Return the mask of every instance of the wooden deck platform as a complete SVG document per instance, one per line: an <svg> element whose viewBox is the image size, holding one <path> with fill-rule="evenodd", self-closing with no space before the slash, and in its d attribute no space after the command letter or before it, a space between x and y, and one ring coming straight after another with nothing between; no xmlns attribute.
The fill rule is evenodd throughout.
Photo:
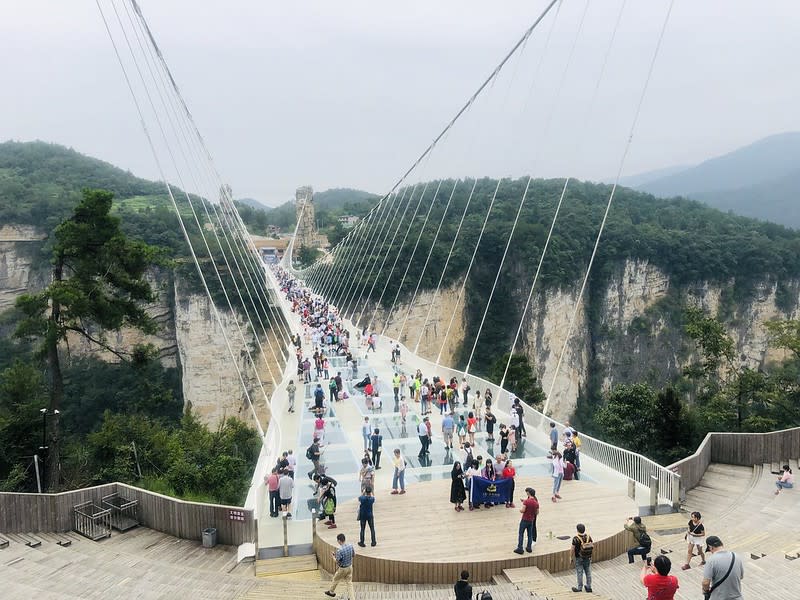
<svg viewBox="0 0 800 600"><path fill-rule="evenodd" d="M320 566L330 572L335 569L331 551L337 548L336 535L343 532L356 549L354 579L358 581L378 581L386 583L453 583L462 569L470 570L472 581L490 581L506 569L533 566L553 572L569 568L570 544L577 523L583 522L595 541L595 561L616 557L628 547L630 534L622 529L625 518L638 512L636 504L623 493L594 483L575 481L564 482L561 490L562 500L555 504L550 501L551 478L518 479L515 493L517 508L511 509L501 506L457 513L449 502L450 480L439 480L409 485L405 495L391 495L389 490L378 490L374 508L378 546L371 547L367 528L365 549L358 547L357 499L343 503L337 507L337 529L328 529L321 523L317 528L314 547ZM526 486L535 487L541 506L537 525L538 539L532 554L518 555L514 553L520 517L519 500Z"/></svg>

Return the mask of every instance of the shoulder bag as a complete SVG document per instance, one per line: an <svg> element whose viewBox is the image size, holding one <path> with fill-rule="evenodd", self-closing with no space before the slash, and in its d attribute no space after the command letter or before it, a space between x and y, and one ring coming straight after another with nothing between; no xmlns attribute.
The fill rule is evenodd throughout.
<svg viewBox="0 0 800 600"><path fill-rule="evenodd" d="M735 555L732 551L731 563L726 573L722 579L714 584L707 592L704 592L704 600L710 600L712 592L716 589L727 579L731 572L733 568L735 561Z"/></svg>

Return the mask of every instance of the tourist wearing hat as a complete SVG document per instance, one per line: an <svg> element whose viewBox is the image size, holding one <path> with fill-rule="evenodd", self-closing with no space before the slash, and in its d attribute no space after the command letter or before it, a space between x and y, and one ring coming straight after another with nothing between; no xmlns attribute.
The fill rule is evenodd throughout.
<svg viewBox="0 0 800 600"><path fill-rule="evenodd" d="M703 573L702 589L707 598L715 600L739 600L743 599L741 584L744 575L742 559L736 554L725 549L722 540L716 536L707 536L706 541L706 552L711 554L706 561Z"/></svg>

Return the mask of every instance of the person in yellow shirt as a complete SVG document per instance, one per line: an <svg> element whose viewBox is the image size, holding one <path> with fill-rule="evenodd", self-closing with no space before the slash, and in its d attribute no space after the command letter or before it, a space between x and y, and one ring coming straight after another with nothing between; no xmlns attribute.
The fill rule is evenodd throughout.
<svg viewBox="0 0 800 600"><path fill-rule="evenodd" d="M575 448L575 456L576 480L579 476L577 474L580 470L580 455L582 442L581 441L578 431L574 430L572 437L572 442Z"/></svg>

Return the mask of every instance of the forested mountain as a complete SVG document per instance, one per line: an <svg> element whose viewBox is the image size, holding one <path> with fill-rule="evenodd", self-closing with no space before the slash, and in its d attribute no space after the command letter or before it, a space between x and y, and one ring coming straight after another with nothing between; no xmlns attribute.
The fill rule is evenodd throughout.
<svg viewBox="0 0 800 600"><path fill-rule="evenodd" d="M788 132L765 138L747 146L695 166L665 175L655 172L649 177L645 174L629 179L627 184L660 197L683 196L704 201L711 206L745 216L767 220L800 229L800 132Z"/></svg>
<svg viewBox="0 0 800 600"><path fill-rule="evenodd" d="M200 287L172 204L160 183L145 181L113 166L55 144L8 142L0 145L0 225L21 225L14 241L0 241L0 285L6 310L0 312L0 491L35 491L36 484L31 462L43 438L41 408L59 409L60 432L47 463L59 456L60 470L46 469L47 492L113 481L122 481L186 498L235 504L242 503L260 446L257 432L237 419L227 418L210 430L197 414L186 411L175 330L176 281L179 277L187 299ZM100 248L124 248L121 232L137 247L142 241L159 246L146 259L162 258L148 270L149 283L162 294L158 301L139 306L134 294L115 290L120 304L154 311L148 343L132 341L115 327L130 320L108 319L119 307L98 292L128 282L131 290L144 289L140 281L123 274L122 266L142 265L127 251L122 259L111 259ZM41 323L54 294L69 309L58 312L60 318L78 320L51 327ZM86 328L92 329L86 345L112 350L115 363L64 335ZM87 188L105 188L115 195L113 202L97 202L95 211L82 204L79 217L74 213L79 201L110 196ZM53 385L44 356L60 356L62 385ZM50 340L60 326L57 353L43 352L42 338ZM85 228L71 236L70 251L62 250L68 227ZM93 257L102 257L99 272L85 268ZM181 214L188 210L185 195L178 193ZM159 336L169 345L156 349L150 342ZM211 293L219 295L219 285L211 281ZM104 235L112 236L106 245L99 244ZM55 389L62 399L54 404ZM197 238L197 226L188 233ZM203 200L191 197L200 207Z"/></svg>
<svg viewBox="0 0 800 600"><path fill-rule="evenodd" d="M677 198L662 200L641 192L620 187L614 201L584 299L584 331L577 343L585 346L578 351L587 357L580 385L578 418L590 432L614 433L593 416L608 403L603 374L613 370L621 382L659 387L673 383L683 397L713 409L716 396L702 390L729 388L704 384L684 377L681 370L692 366L651 353L654 347L670 347L678 357L689 362L695 342L686 331L687 297L713 287L719 298L716 315L723 329L750 320L750 304L765 294L773 294L777 310L796 315L800 277L800 233L781 226L721 212L696 201ZM471 372L491 375L496 359L508 351L563 188L564 180L533 180L502 270L499 263L527 180L503 180L467 282L463 320L463 341L451 352L458 366L464 367L498 271L498 285L479 339ZM50 232L56 214L67 209L81 187L107 184L123 196L113 202L126 234L170 249L175 257L185 252L174 211L165 201L158 184L143 181L109 165L51 144L3 144L6 157L1 168L0 208L6 222L32 223ZM410 222L415 207L411 206L400 230L422 233L412 261L417 235L395 237L388 230L381 235L380 256L399 256L398 265L410 264L406 278L388 275L392 260L377 274L375 256L350 256L339 267L359 275L354 289L374 290L371 296L354 301L375 303L383 292L383 305L389 307L396 293L400 303L409 301L419 278L422 290L432 290L442 274L444 286L458 286L463 280L497 183L494 179L479 179L451 258L447 259L473 180L444 181L441 189L455 189L450 207L445 214L445 193L434 203L426 227L424 209ZM547 319L548 301L555 293L570 298L584 275L611 186L570 181L537 283L538 314L528 316L533 337L533 319ZM106 401L101 389L114 377L142 383L138 392L132 382L111 408L127 403L137 392L146 406L159 396L168 400L158 404L169 413L157 417L177 428L177 372L164 369L137 379L137 371L85 371L101 367L76 363L68 379L81 410L70 415L92 414L94 421L77 423L84 437L105 430L102 453L113 454L109 440L144 428L134 417L124 423L114 416L98 424L98 408ZM618 281L631 261L658 271L666 280L659 300L615 330L607 316L610 282ZM767 397L761 410L749 406L726 412L692 412L692 432L683 439L693 441L710 422L724 422L728 428L770 428L775 422L794 423L797 416L793 405L782 406L778 414ZM13 356L35 362L33 349L14 344L6 337L0 341L0 365L7 379L0 378L0 404L41 397L44 381L36 378L33 389L11 385L31 378L31 372L14 365ZM332 221L337 214L367 210L378 198L361 191L335 190L315 196L319 217ZM270 221L280 214L286 231L294 227L294 204L290 203L265 212ZM6 335L13 329L14 314L5 314L0 327ZM249 207L254 216L248 224L260 224L262 211ZM411 195L402 200L402 189L396 200L400 215ZM63 161L76 161L78 176L73 175ZM650 396L620 395L620 402ZM46 166L25 165L24 155ZM195 270L182 261L188 279ZM735 372L749 377L749 372L739 366ZM441 222L441 230L434 246L434 233ZM428 269L422 272L429 251ZM774 395L775 387L762 386Z"/></svg>

